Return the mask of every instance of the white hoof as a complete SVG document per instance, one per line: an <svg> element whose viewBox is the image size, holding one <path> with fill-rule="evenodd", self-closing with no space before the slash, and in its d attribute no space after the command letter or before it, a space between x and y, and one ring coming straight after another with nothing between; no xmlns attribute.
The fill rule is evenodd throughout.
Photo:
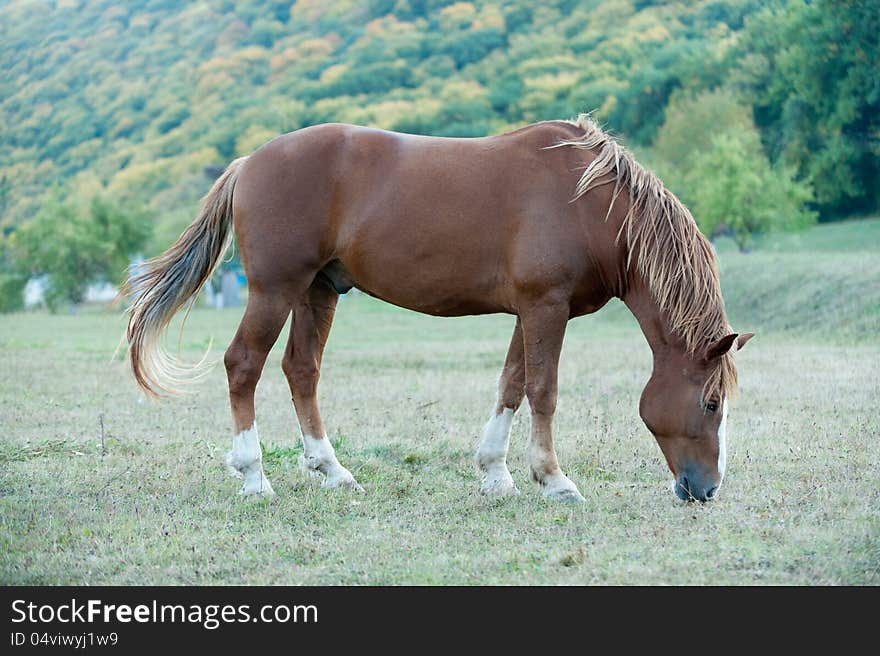
<svg viewBox="0 0 880 656"><path fill-rule="evenodd" d="M544 490L543 494L546 498L558 503L579 504L584 504L586 500L579 492L576 488L573 490L568 490L550 491Z"/></svg>
<svg viewBox="0 0 880 656"><path fill-rule="evenodd" d="M331 489L344 489L360 493L364 493L365 491L348 470L340 466L341 472L336 473L333 477L327 476L322 484L322 488Z"/></svg>
<svg viewBox="0 0 880 656"><path fill-rule="evenodd" d="M232 450L227 453L225 461L229 471L233 476L245 479L239 491L240 496L254 496L271 497L275 494L270 483L264 474L262 463L262 451L260 447L256 422L250 428L243 431L233 437Z"/></svg>
<svg viewBox="0 0 880 656"><path fill-rule="evenodd" d="M238 468L235 454L231 451L226 454L226 462L229 473L234 477L240 479L245 479L238 493L241 496L253 496L255 495L267 498L276 495L269 481L265 476L262 466L261 461L254 462L241 468Z"/></svg>
<svg viewBox="0 0 880 656"><path fill-rule="evenodd" d="M488 496L497 497L506 497L515 495L519 493L510 473L505 466L491 468L485 472L481 485L481 493Z"/></svg>
<svg viewBox="0 0 880 656"><path fill-rule="evenodd" d="M358 492L364 492L364 490L357 482L350 471L337 462L327 462L318 458L301 455L299 459L299 468L311 478L324 478L321 487L327 489L346 489Z"/></svg>
<svg viewBox="0 0 880 656"><path fill-rule="evenodd" d="M261 470L257 475L252 476L244 475L245 481L239 491L239 496L258 496L264 498L270 498L276 495L269 481L265 476Z"/></svg>
<svg viewBox="0 0 880 656"><path fill-rule="evenodd" d="M575 484L563 474L560 472L553 475L545 477L541 482L543 495L547 498L555 502L578 504L584 504L585 500L578 490Z"/></svg>

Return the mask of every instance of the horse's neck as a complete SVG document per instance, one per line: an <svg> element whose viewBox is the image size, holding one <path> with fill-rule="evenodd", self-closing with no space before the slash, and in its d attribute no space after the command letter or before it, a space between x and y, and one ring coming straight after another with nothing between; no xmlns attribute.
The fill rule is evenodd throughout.
<svg viewBox="0 0 880 656"><path fill-rule="evenodd" d="M622 299L637 320L648 343L654 354L655 358L671 349L683 349L683 343L680 337L673 332L646 282L638 275L628 286L627 291Z"/></svg>

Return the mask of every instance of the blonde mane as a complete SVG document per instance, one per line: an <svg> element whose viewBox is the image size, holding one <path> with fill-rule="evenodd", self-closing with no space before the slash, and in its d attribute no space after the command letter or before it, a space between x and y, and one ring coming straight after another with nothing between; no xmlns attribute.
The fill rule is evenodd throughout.
<svg viewBox="0 0 880 656"><path fill-rule="evenodd" d="M655 175L641 166L626 149L597 125L589 115L581 114L573 124L585 131L583 137L562 142L552 147L569 146L598 153L578 181L573 200L578 199L593 189L614 182L614 189L606 220L620 192L628 189L629 207L616 239L626 238L628 269L634 258L637 269L647 283L661 311L666 317L672 330L684 340L688 352L693 354L731 332L726 315L712 246L699 230L690 212L663 184ZM732 354L724 355L706 383L703 394L706 398L716 391L724 397L735 395L737 376Z"/></svg>

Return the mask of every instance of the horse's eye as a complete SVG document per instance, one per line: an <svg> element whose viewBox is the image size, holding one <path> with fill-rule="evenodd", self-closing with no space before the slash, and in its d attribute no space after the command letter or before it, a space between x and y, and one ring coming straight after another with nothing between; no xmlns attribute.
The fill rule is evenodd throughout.
<svg viewBox="0 0 880 656"><path fill-rule="evenodd" d="M718 403L714 401L710 401L706 403L706 410L709 412L716 412L718 408Z"/></svg>

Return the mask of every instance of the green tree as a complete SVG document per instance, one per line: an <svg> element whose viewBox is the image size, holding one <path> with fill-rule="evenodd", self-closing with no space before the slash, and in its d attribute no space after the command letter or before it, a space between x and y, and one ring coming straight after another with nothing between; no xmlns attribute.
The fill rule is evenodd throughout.
<svg viewBox="0 0 880 656"><path fill-rule="evenodd" d="M880 77L877 73L880 56L880 14L876 2L869 0L821 0L811 3L789 0L779 5L771 6L749 21L739 47L740 57L737 80L753 105L756 119L771 158L795 167L799 176L813 184L820 209L828 216L875 209L880 205Z"/></svg>
<svg viewBox="0 0 880 656"><path fill-rule="evenodd" d="M718 89L695 95L681 93L673 95L662 127L647 158L669 188L690 207L702 231L712 239L722 233L731 234L741 249L748 249L752 234L774 230L796 230L815 221L815 214L805 207L813 199L810 184L795 180L795 169L779 164L772 166L765 153L749 107L731 89Z"/></svg>
<svg viewBox="0 0 880 656"><path fill-rule="evenodd" d="M152 224L142 212L127 211L100 197L94 197L83 210L76 202L62 203L55 199L46 204L35 218L12 235L9 241L17 273L28 276L46 276L48 283L45 299L50 310L56 311L65 304L77 304L82 301L89 284L104 281L118 283L125 277L130 258L142 248L151 234Z"/></svg>
<svg viewBox="0 0 880 656"><path fill-rule="evenodd" d="M699 172L695 172L694 157L699 153L709 150L715 137L721 132L736 131L755 131L750 107L736 97L730 89L716 89L696 94L677 92L673 94L665 113L665 120L645 158L649 164L657 170L666 185L686 203L691 201L692 184L699 184Z"/></svg>
<svg viewBox="0 0 880 656"><path fill-rule="evenodd" d="M0 312L11 312L22 308L24 300L23 295L27 277L17 266L13 256L12 239L4 235L0 235Z"/></svg>
<svg viewBox="0 0 880 656"><path fill-rule="evenodd" d="M761 150L757 130L723 132L714 138L710 148L695 155L689 179L689 196L693 213L703 233L711 236L723 231L730 233L741 250L748 250L753 234L776 230L798 230L815 222L815 213L804 208L813 196L808 184L794 180L794 170L771 166Z"/></svg>

